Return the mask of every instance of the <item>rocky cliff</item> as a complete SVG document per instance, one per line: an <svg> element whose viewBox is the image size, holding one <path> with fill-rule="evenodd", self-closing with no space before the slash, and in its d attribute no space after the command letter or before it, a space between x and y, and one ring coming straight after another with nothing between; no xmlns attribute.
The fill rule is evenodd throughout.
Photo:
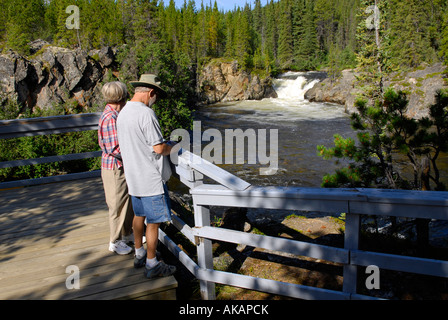
<svg viewBox="0 0 448 320"><path fill-rule="evenodd" d="M7 99L14 100L20 105L30 108L39 107L45 109L72 101L82 106L102 105L101 83L105 74L114 62L114 54L111 48L106 47L100 50L88 52L80 50L71 50L43 44L31 58L25 58L11 51L0 55L0 81L2 102Z"/></svg>
<svg viewBox="0 0 448 320"><path fill-rule="evenodd" d="M397 72L391 75L384 83L384 87L392 87L398 90L402 90L408 94L409 103L408 114L411 117L420 118L428 115L428 107L435 102L435 95L438 89L448 88L445 84L444 79L444 72L446 67L439 63L431 65L427 65L411 72ZM322 102L330 102L345 105L346 111L351 112L357 111L354 105L356 98L362 91L356 85L356 71L352 70L344 70L341 77L335 81L328 78L319 83L311 89L305 93L305 98L311 101Z"/></svg>
<svg viewBox="0 0 448 320"><path fill-rule="evenodd" d="M249 73L240 69L237 61L225 62L216 60L210 62L200 70L197 87L197 92L200 102L207 104L230 101L251 100L258 100L271 97L278 97L272 85L272 79L269 77L262 79L257 75Z"/></svg>
<svg viewBox="0 0 448 320"><path fill-rule="evenodd" d="M102 85L108 72L113 72L116 76L120 67L116 62L114 50L108 47L88 52L81 50L72 50L53 46L43 41L39 41L33 44L34 55L28 59L12 51L8 51L0 56L0 105L9 99L26 108L50 108L60 105L79 105L83 107L102 106L104 102L101 94ZM262 79L257 75L250 74L240 69L237 62L218 62L214 61L205 66L199 73L196 90L199 103L208 104L224 101L231 101L251 99L261 99L267 97L276 97L270 78Z"/></svg>

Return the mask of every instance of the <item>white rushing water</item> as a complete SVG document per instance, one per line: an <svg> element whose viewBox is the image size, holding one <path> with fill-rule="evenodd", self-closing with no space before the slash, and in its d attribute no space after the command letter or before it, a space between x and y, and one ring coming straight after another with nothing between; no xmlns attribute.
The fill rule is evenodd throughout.
<svg viewBox="0 0 448 320"><path fill-rule="evenodd" d="M286 72L273 81L273 86L278 96L277 98L270 98L259 100L252 100L233 102L220 103L208 108L216 117L217 112L221 118L226 116L235 118L236 114L240 120L250 121L267 124L287 122L294 122L304 120L325 120L348 117L344 111L344 107L336 104L311 102L305 99L305 93L310 89L319 84L322 78L322 73Z"/></svg>
<svg viewBox="0 0 448 320"><path fill-rule="evenodd" d="M278 95L278 99L283 100L290 101L293 103L297 101L301 101L306 100L304 96L306 92L321 81L317 79L308 80L303 72L288 72L281 75L278 79L274 80L274 88Z"/></svg>
<svg viewBox="0 0 448 320"><path fill-rule="evenodd" d="M257 166L240 165L228 166L224 168L255 184L284 185L319 186L324 175L334 171L333 161L326 161L316 155L316 145L331 145L333 141L333 134L339 133L345 136L352 134L349 117L344 111L344 107L336 104L311 102L304 98L306 91L319 84L323 77L322 73L287 72L275 79L273 84L278 96L277 98L269 98L261 100L231 102L221 103L204 107L198 112L197 120L201 120L203 129L213 128L222 132L226 129L242 128L242 130L251 129L257 130L261 129L278 130L278 144L279 168L276 174L271 176L259 176Z"/></svg>

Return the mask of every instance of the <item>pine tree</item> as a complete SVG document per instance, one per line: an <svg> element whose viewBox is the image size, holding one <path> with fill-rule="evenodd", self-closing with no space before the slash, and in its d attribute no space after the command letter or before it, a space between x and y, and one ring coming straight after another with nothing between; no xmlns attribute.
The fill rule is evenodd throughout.
<svg viewBox="0 0 448 320"><path fill-rule="evenodd" d="M315 18L317 31L317 35L319 47L321 51L326 51L331 45L334 41L335 9L335 1L321 0L314 0Z"/></svg>
<svg viewBox="0 0 448 320"><path fill-rule="evenodd" d="M261 4L261 0L255 0L255 5L254 7L252 17L253 15L253 22L254 38L255 36L254 42L254 46L260 49L261 51L263 46L262 44L265 40L265 30L263 17L263 13Z"/></svg>
<svg viewBox="0 0 448 320"><path fill-rule="evenodd" d="M294 46L294 59L296 67L300 70L315 70L317 66L317 59L319 48L318 48L314 10L313 1L307 0L299 0L294 3L293 10L293 24Z"/></svg>
<svg viewBox="0 0 448 320"><path fill-rule="evenodd" d="M385 41L388 30L386 27L388 7L388 0L364 0L359 9L359 22L357 36L359 49L357 53L357 57L358 69L361 73L357 80L357 84L363 89L364 96L373 100L382 98L384 91L384 80L386 76L391 70L389 59L389 52L387 49L388 45Z"/></svg>
<svg viewBox="0 0 448 320"><path fill-rule="evenodd" d="M269 4L264 7L265 11L266 31L266 38L265 45L263 51L267 53L271 61L277 61L278 55L278 25L279 17L278 15L279 11L278 6L279 8L279 2L275 3L271 0Z"/></svg>
<svg viewBox="0 0 448 320"><path fill-rule="evenodd" d="M444 59L445 65L448 65L448 11L445 11L443 20L441 37L440 44L440 50L439 55Z"/></svg>
<svg viewBox="0 0 448 320"><path fill-rule="evenodd" d="M433 62L435 58L435 51L431 44L431 19L432 1L410 0L404 2L396 0L390 0L389 8L390 12L390 26L391 48L393 59L393 63L397 66L413 68L419 66L421 62L425 61L429 63Z"/></svg>
<svg viewBox="0 0 448 320"><path fill-rule="evenodd" d="M176 8L174 0L170 0L168 5L163 12L163 29L161 29L161 35L164 42L166 46L170 51L179 50L181 45L180 42L180 37L181 33L178 29L181 24L179 22L179 16L178 11Z"/></svg>
<svg viewBox="0 0 448 320"><path fill-rule="evenodd" d="M236 22L235 24L236 14L230 11L225 14L225 43L224 56L227 57L234 57L235 55L235 30Z"/></svg>
<svg viewBox="0 0 448 320"><path fill-rule="evenodd" d="M31 0L27 1L23 0L16 0L4 3L5 7L2 8L6 14L6 18L5 29L6 33L5 37L7 46L23 54L28 54L29 50L28 43L40 36L44 28L45 16L44 0Z"/></svg>
<svg viewBox="0 0 448 320"><path fill-rule="evenodd" d="M83 30L84 25L81 21L87 17L83 17L82 11L85 4L85 0L77 1L76 0L76 4L73 4L73 1L67 0L52 0L56 3L54 8L56 15L56 29L55 40L58 46L73 48L82 46L80 38L80 34ZM66 22L70 15L66 11L69 5L74 5L78 7L80 11L80 29L71 29L67 28Z"/></svg>
<svg viewBox="0 0 448 320"><path fill-rule="evenodd" d="M292 66L293 62L293 49L292 26L292 8L290 0L285 0L280 3L280 16L279 27L278 50L278 59L281 69L288 69Z"/></svg>
<svg viewBox="0 0 448 320"><path fill-rule="evenodd" d="M183 8L182 22L183 24L183 30L181 50L188 55L191 61L195 61L196 57L196 40L194 36L195 26L197 24L196 19L196 15L195 0L189 0L188 2L185 0Z"/></svg>
<svg viewBox="0 0 448 320"><path fill-rule="evenodd" d="M382 100L377 100L374 106L368 105L366 98L355 101L358 112L351 115L352 126L358 133L358 144L351 138L347 139L335 134L334 148L318 147L318 154L326 159L337 158L344 158L351 161L348 167L338 170L335 175L328 175L323 178L323 186L355 186L430 190L429 179L433 182L435 190L444 190L445 187L440 178L438 163L441 152L448 151L448 93L443 91L438 92L436 96L436 103L430 107L430 117L418 120L407 116L406 112L409 101L405 93L388 88L385 92ZM394 154L402 154L409 160L408 164L414 174L410 179L406 178L396 160ZM434 174L427 174L428 181L424 181L425 174L424 169L431 166ZM430 163L426 164L424 159L428 159Z"/></svg>
<svg viewBox="0 0 448 320"><path fill-rule="evenodd" d="M197 18L198 22L195 29L195 38L197 45L197 60L199 61L203 58L207 56L208 47L207 44L207 32L206 34L207 26L207 13L203 3L201 3L201 8L198 14Z"/></svg>
<svg viewBox="0 0 448 320"><path fill-rule="evenodd" d="M210 16L208 20L207 37L208 35L208 55L213 57L217 57L218 56L219 48L219 20L220 18L216 0L213 7L213 8L210 13Z"/></svg>
<svg viewBox="0 0 448 320"><path fill-rule="evenodd" d="M242 67L246 69L250 68L252 64L251 59L251 55L252 53L250 39L251 32L250 28L251 28L249 12L248 6L243 10L238 9L236 17L237 25L238 26L235 30L235 54L238 60Z"/></svg>

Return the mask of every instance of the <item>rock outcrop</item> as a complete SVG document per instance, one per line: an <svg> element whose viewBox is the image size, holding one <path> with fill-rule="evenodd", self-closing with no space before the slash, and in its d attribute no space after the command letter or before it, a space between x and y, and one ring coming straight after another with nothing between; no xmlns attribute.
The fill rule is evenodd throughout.
<svg viewBox="0 0 448 320"><path fill-rule="evenodd" d="M409 73L398 72L391 75L384 83L384 87L392 87L397 90L401 90L407 93L409 101L408 112L408 116L416 118L420 118L428 115L428 107L435 102L435 95L438 89L447 88L443 79L445 68L440 62L432 65L427 65ZM353 70L344 70L341 77L335 81L328 78L319 83L305 93L305 98L311 101L337 103L345 106L347 112L352 112L356 111L354 104L357 97L361 92L360 88L356 86L356 79L357 73Z"/></svg>
<svg viewBox="0 0 448 320"><path fill-rule="evenodd" d="M26 108L32 109L36 107L44 109L55 107L59 105L70 106L78 105L84 107L100 106L104 104L101 93L102 82L107 73L119 70L120 66L116 63L114 50L108 47L93 51L73 50L52 46L47 42L40 40L30 44L33 55L28 59L10 50L0 56L0 105L9 99ZM222 62L212 61L199 72L196 90L199 103L208 104L224 101L232 101L260 99L277 96L270 77L262 79L257 75L240 70L237 62Z"/></svg>
<svg viewBox="0 0 448 320"><path fill-rule="evenodd" d="M356 89L354 85L355 79L356 81L354 70L343 70L340 78L334 81L330 78L325 79L316 85L305 93L305 99L306 99L312 102L324 102L335 103L347 106L347 102L351 103L350 98L356 93Z"/></svg>
<svg viewBox="0 0 448 320"><path fill-rule="evenodd" d="M253 100L258 100L270 97L278 97L272 85L272 79L268 77L262 80L258 75L251 74L240 69L237 61L225 62L216 60L207 64L199 73L199 77L197 87L197 91L200 102L207 104L230 101Z"/></svg>
<svg viewBox="0 0 448 320"><path fill-rule="evenodd" d="M114 64L114 54L111 48L107 47L100 50L88 52L81 50L72 50L51 46L41 42L42 48L36 48L36 52L29 60L11 51L0 55L0 81L2 100L9 99L15 100L18 104L31 109L37 107L45 109L71 102L84 107L89 107L103 104L101 92L101 83L106 72Z"/></svg>

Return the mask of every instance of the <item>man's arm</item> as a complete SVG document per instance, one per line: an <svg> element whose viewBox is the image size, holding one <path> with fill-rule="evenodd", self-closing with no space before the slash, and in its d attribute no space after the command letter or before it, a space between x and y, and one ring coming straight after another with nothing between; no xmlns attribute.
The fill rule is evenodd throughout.
<svg viewBox="0 0 448 320"><path fill-rule="evenodd" d="M160 143L162 144L154 145L153 148L156 153L164 156L169 155L173 146L166 143Z"/></svg>

